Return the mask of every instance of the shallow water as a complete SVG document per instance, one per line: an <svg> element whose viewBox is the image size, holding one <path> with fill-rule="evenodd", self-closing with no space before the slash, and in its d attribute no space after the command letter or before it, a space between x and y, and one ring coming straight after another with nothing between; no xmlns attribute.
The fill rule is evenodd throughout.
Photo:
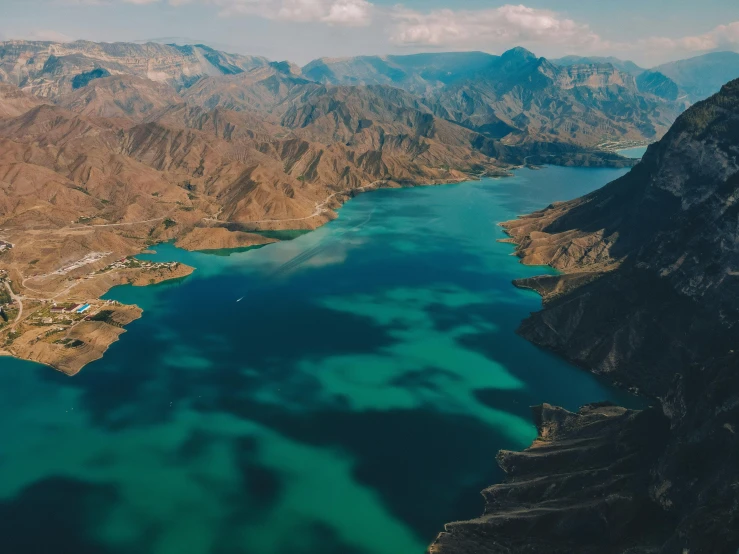
<svg viewBox="0 0 739 554"><path fill-rule="evenodd" d="M500 448L525 448L535 436L528 406L546 401L572 408L597 400L633 401L514 334L521 319L541 306L537 294L512 288L510 280L550 270L519 265L510 245L494 242L504 236L496 222L588 192L623 174L625 170L552 168L519 171L514 178L363 194L345 205L336 221L294 240L225 256L181 251L166 243L142 258L182 261L198 268L185 280L144 288L118 287L107 297L140 305L146 312L101 359L71 379L39 365L10 359L0 359L0 528L4 553L264 554L421 554L445 522L479 515L483 505L478 491L501 477L493 459Z"/></svg>
<svg viewBox="0 0 739 554"><path fill-rule="evenodd" d="M620 150L617 151L618 154L627 158L641 159L646 152L648 146L643 146L641 147L637 147Z"/></svg>

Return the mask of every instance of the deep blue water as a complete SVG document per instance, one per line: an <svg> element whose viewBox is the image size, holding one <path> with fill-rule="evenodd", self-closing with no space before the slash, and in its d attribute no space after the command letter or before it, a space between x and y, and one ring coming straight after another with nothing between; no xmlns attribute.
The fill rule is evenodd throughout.
<svg viewBox="0 0 739 554"><path fill-rule="evenodd" d="M184 252L164 243L147 259L183 261L198 269L185 280L144 288L118 287L107 296L146 310L105 356L71 379L34 363L0 359L0 536L8 553L267 554L421 554L445 522L475 516L483 510L479 490L502 477L493 460L499 448L525 448L535 436L528 406L546 401L574 409L584 403L607 399L631 402L629 398L515 335L520 320L541 307L538 295L512 287L510 280L549 271L520 265L496 223L590 191L623 174L624 170L552 168L519 171L514 178L363 194L344 206L337 221L290 241L227 256Z"/></svg>

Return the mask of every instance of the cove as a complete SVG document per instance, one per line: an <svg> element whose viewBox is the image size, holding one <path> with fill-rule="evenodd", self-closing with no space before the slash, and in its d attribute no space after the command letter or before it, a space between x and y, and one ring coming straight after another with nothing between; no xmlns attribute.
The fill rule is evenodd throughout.
<svg viewBox="0 0 739 554"><path fill-rule="evenodd" d="M536 437L528 406L546 401L572 409L600 400L633 403L633 399L521 339L514 332L521 320L542 305L537 294L512 287L511 280L551 270L520 266L497 223L520 214L587 193L622 175L626 170L549 167L539 171L522 169L512 178L365 193L345 204L338 219L315 231L284 242L242 252L189 253L165 243L141 258L184 261L198 270L183 280L145 288L117 287L106 296L143 307L145 312L104 356L71 379L37 364L0 358L0 532L6 552L74 554L421 554L447 521L475 517L483 509L479 490L501 478L494 459L499 448L523 449Z"/></svg>
<svg viewBox="0 0 739 554"><path fill-rule="evenodd" d="M619 154L627 158L637 159L641 159L646 152L648 146L644 146L640 147L635 147L616 151Z"/></svg>

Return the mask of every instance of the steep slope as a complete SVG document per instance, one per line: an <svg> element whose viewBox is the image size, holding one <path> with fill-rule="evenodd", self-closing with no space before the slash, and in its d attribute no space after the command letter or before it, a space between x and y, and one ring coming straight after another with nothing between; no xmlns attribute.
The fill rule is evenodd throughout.
<svg viewBox="0 0 739 554"><path fill-rule="evenodd" d="M138 44L130 43L96 43L84 41L64 43L21 41L0 42L0 80L14 84L38 96L54 98L83 86L95 79L112 75L131 75L169 84L176 88L189 86L203 76L233 74L266 65L268 60L258 57L227 54L202 45L188 46L167 45L155 43Z"/></svg>
<svg viewBox="0 0 739 554"><path fill-rule="evenodd" d="M655 96L646 97L639 92L632 76L621 72L609 65L573 65L560 68L520 47L507 52L486 70L475 77L432 93L427 100L436 115L454 121L490 136L499 136L508 129L501 129L501 123L512 130L507 140L512 143L533 139L574 143L585 146L593 146L612 140L653 141L661 136L680 111L678 107Z"/></svg>
<svg viewBox="0 0 739 554"><path fill-rule="evenodd" d="M537 440L523 452L500 451L496 459L507 476L507 481L483 490L487 510L480 518L470 521L450 523L429 549L429 554L524 554L588 552L594 554L639 554L659 551L661 534L665 533L671 522L659 505L652 501L648 492L650 464L655 463L664 446L668 428L666 419L655 409L635 411L604 404L585 405L577 414L545 404L532 409L539 433Z"/></svg>
<svg viewBox="0 0 739 554"><path fill-rule="evenodd" d="M241 74L203 79L184 93L184 99L189 103L200 106L208 110L216 108L240 111L249 111L267 114L272 112L279 106L297 96L304 94L306 90L322 90L323 87L292 72L292 67L278 64L271 64Z"/></svg>
<svg viewBox="0 0 739 554"><path fill-rule="evenodd" d="M691 107L628 175L585 197L553 206L505 224L524 263L547 263L563 271L563 275L528 279L517 284L542 292L545 309L526 320L519 329L523 336L623 385L637 389L657 400L670 428L655 434L653 425L635 424L635 416L610 417L607 426L581 425L592 411L557 415L549 425L540 425L541 440L547 439L545 452L536 444L527 455L500 455L509 480L496 491L511 489L511 495L489 494L484 518L450 526L432 552L508 552L510 533L521 530L515 552L536 552L536 544L552 544L554 552L688 552L735 553L739 545L739 379L736 341L739 324L739 282L736 277L739 260L739 79L724 86L718 94ZM597 534L585 534L580 520L570 517L589 505L598 517ZM547 477L542 460L568 460L566 472ZM624 524L640 512L642 527L624 536ZM615 445L607 461L599 444ZM553 483L542 498L541 485L549 481Z"/></svg>
<svg viewBox="0 0 739 554"><path fill-rule="evenodd" d="M56 99L56 104L83 115L114 118L125 117L137 122L147 118L154 112L183 102L173 89L165 84L138 77L120 75L120 76L101 78L92 81L87 85L72 92L61 96Z"/></svg>
<svg viewBox="0 0 739 554"><path fill-rule="evenodd" d="M41 105L43 101L29 94L25 93L16 87L5 83L0 83L0 118L9 117L15 117L24 113L37 106Z"/></svg>
<svg viewBox="0 0 739 554"><path fill-rule="evenodd" d="M568 143L591 147L613 140L652 141L660 137L686 104L676 102L677 96L655 86L638 88L633 78L643 70L632 63L608 58L570 58L552 63L522 48L515 48L498 57L477 52L426 54L407 56L365 57L315 60L303 68L303 76L322 83L338 85L392 85L422 96L424 103L439 117L454 121L494 139L506 138L509 143L538 141Z"/></svg>
<svg viewBox="0 0 739 554"><path fill-rule="evenodd" d="M739 77L739 53L728 51L726 52L715 52L684 60L672 62L655 67L653 71L659 72L673 81L686 92L691 103L701 100L719 91L723 84Z"/></svg>
<svg viewBox="0 0 739 554"><path fill-rule="evenodd" d="M570 55L562 58L550 60L553 64L563 66L582 65L609 64L620 71L636 77L646 70L629 60L624 60L610 56L606 57L596 56L590 56L586 57L582 56Z"/></svg>
<svg viewBox="0 0 739 554"><path fill-rule="evenodd" d="M675 82L658 71L649 70L641 73L636 79L637 86L641 92L649 93L666 100L675 102L685 97L683 92ZM686 107L691 103L685 98Z"/></svg>

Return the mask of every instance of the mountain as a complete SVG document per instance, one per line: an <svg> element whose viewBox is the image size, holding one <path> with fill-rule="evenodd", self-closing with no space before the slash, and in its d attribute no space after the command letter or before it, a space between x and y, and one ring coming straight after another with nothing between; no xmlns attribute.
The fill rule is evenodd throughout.
<svg viewBox="0 0 739 554"><path fill-rule="evenodd" d="M486 509L481 519L451 524L430 551L436 553L503 552L563 552L695 552L734 553L739 546L739 434L739 351L735 350L739 317L738 242L739 224L739 83L738 79L724 86L718 94L689 108L629 174L584 197L557 204L504 225L525 264L550 264L562 273L517 281L517 285L541 292L545 309L525 320L518 332L538 345L552 349L573 362L650 397L655 407L634 411L603 405L589 405L576 414L544 405L534 411L540 438L524 453L500 452L499 462L508 475L507 482L485 491Z"/></svg>
<svg viewBox="0 0 739 554"><path fill-rule="evenodd" d="M566 144L587 148L622 142L647 142L657 140L684 107L665 86L636 87L632 75L603 63L555 65L519 47L498 56L477 52L419 54L406 56L363 56L352 58L315 60L301 69L287 62L271 62L263 58L223 53L203 45L108 43L73 42L67 43L12 41L0 45L0 79L67 107L87 105L85 114L119 114L135 118L172 100L172 91L163 92L165 84L189 103L204 107L269 112L292 101L292 90L298 95L311 88L317 91L333 86L383 86L399 88L416 96L436 117L449 120L494 140L503 140L507 145ZM110 79L125 77L144 79L160 84L159 90L128 80L125 93L137 97L117 98L115 107L101 98L111 95L102 88L110 85Z"/></svg>
<svg viewBox="0 0 739 554"><path fill-rule="evenodd" d="M710 53L692 58L669 63L658 66L652 69L675 82L687 95L691 103L701 100L717 92L724 83L739 77L739 53L727 51Z"/></svg>
<svg viewBox="0 0 739 554"><path fill-rule="evenodd" d="M605 57L593 56L587 57L571 55L562 58L550 60L553 64L562 66L583 65L591 65L610 64L615 68L622 72L631 74L635 78L646 70L629 60L624 60L614 57Z"/></svg>
<svg viewBox="0 0 739 554"><path fill-rule="evenodd" d="M37 106L43 104L43 101L29 94L25 93L16 87L5 83L0 83L0 118L7 117L14 117L22 114Z"/></svg>
<svg viewBox="0 0 739 554"><path fill-rule="evenodd" d="M484 175L506 175L516 165L553 163L566 165L627 167L635 162L592 146L604 141L643 140L658 136L673 115L674 105L653 94L639 94L632 77L607 65L557 67L525 50L516 48L499 57L479 53L418 55L316 63L302 69L289 62L228 54L199 45L10 41L0 45L0 223L7 246L0 253L0 268L7 270L24 308L12 323L0 323L8 338L6 347L14 356L40 360L72 374L100 354L120 334L119 327L107 327L94 348L81 348L79 356L55 342L37 343L43 299L76 302L92 300L119 282L144 283L187 274L190 268L136 268L112 277L105 272L111 262L140 252L154 242L173 239L191 249L263 243L265 239L248 231L314 228L331 220L341 203L355 194L382 186L408 186L466 181ZM90 259L69 275L60 270ZM129 322L135 311L122 309L121 318Z"/></svg>
<svg viewBox="0 0 739 554"><path fill-rule="evenodd" d="M94 79L114 75L130 75L168 84L177 89L188 86L202 77L238 73L268 64L268 60L264 58L223 53L203 45L182 46L153 43L140 44L128 43L96 43L84 41L65 43L22 41L0 42L0 80L14 84L37 96L55 98L85 85Z"/></svg>
<svg viewBox="0 0 739 554"><path fill-rule="evenodd" d="M636 82L637 86L640 91L652 94L658 97L669 101L676 102L686 96L678 84L658 71L647 70L636 77Z"/></svg>
<svg viewBox="0 0 739 554"><path fill-rule="evenodd" d="M418 54L402 56L362 56L350 58L324 58L314 61L303 67L302 72L305 77L320 83L339 85L359 85L378 84L391 85L413 92L422 93L474 75L491 65L499 57L480 52L453 52L451 53Z"/></svg>
<svg viewBox="0 0 739 554"><path fill-rule="evenodd" d="M607 64L558 66L519 47L507 52L474 77L430 93L426 100L436 115L459 123L484 134L503 139L512 144L523 142L531 139L568 142L590 147L614 140L652 141L660 138L681 110L679 106L652 95L644 95L637 89L633 76L621 72Z"/></svg>
<svg viewBox="0 0 739 554"><path fill-rule="evenodd" d="M715 93L728 81L739 78L739 53L728 52L715 52L688 59L663 64L650 69L644 69L631 62L612 57L591 57L569 56L551 61L555 64L563 66L598 64L606 63L623 72L633 75L641 92L651 94L670 101L683 101L686 107Z"/></svg>
<svg viewBox="0 0 739 554"><path fill-rule="evenodd" d="M83 87L56 98L56 104L80 114L102 117L120 117L129 118L135 121L143 120L153 112L183 102L182 98L168 85L142 78L125 75L120 75L113 77L98 78Z"/></svg>
<svg viewBox="0 0 739 554"><path fill-rule="evenodd" d="M658 139L684 107L676 103L661 90L639 90L631 72L619 69L610 64L583 58L580 63L554 64L522 48L515 48L498 57L480 52L425 54L406 56L366 57L315 60L303 68L303 77L333 85L391 85L419 95L436 116L458 123L494 139L502 139L511 144L540 141L566 142L590 147L611 141L627 140L646 142Z"/></svg>

